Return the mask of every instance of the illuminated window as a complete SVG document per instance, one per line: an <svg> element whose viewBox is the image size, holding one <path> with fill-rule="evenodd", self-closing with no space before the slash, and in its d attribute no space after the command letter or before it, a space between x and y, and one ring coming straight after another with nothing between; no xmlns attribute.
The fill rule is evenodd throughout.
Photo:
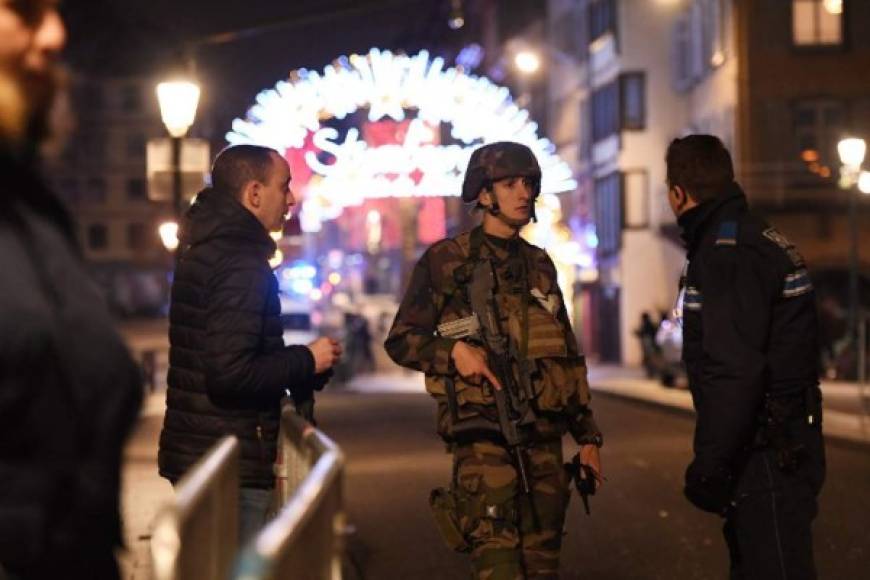
<svg viewBox="0 0 870 580"><path fill-rule="evenodd" d="M792 0L792 33L793 43L797 46L836 46L843 44L843 2L828 0Z"/></svg>

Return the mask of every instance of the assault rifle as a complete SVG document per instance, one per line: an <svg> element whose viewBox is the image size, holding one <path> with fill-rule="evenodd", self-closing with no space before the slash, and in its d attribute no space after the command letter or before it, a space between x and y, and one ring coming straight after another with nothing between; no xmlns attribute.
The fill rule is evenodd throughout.
<svg viewBox="0 0 870 580"><path fill-rule="evenodd" d="M513 370L514 362L523 373L525 368L524 361L516 360L516 352L512 354L509 340L502 333L499 323L500 318L496 298L496 278L492 263L488 259L476 263L468 290L470 304L479 324L477 338L486 352L488 364L503 388L499 389L493 388L500 430L510 451L514 456L523 492L528 495L531 491L527 474L523 449L527 442L523 428L531 425L534 421L534 415L530 406L528 394L517 382Z"/></svg>

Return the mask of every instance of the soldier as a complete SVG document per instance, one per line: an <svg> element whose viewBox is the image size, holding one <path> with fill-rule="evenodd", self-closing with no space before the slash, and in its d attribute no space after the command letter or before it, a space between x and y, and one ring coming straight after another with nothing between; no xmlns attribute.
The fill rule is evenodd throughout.
<svg viewBox="0 0 870 580"><path fill-rule="evenodd" d="M472 153L463 183L462 200L484 211L483 226L431 246L418 262L384 347L396 363L425 373L426 390L437 400L437 429L453 454L453 476L450 488L433 490L430 500L440 531L451 548L470 553L475 577L492 579L557 578L563 525L569 498L570 477L562 462L562 436L569 431L580 446L579 460L593 469L596 487L601 481L599 450L603 438L593 419L584 357L579 351L556 278L555 265L544 251L519 238L519 230L534 218L534 204L540 191L541 170L530 148L517 143L501 142L483 146ZM510 346L509 376L497 377L475 330L483 313L473 311L469 289L482 263L491 269L496 284L492 298L501 319L494 324ZM497 398L511 388L507 382L521 387L508 394L516 403L514 411L525 410L515 433L523 445L511 446L500 422Z"/></svg>
<svg viewBox="0 0 870 580"><path fill-rule="evenodd" d="M744 193L735 181L731 157L719 139L709 135L692 135L673 141L666 152L668 199L682 229L688 252L677 309L682 311L684 344L683 354L697 415L693 459L685 475L685 496L698 508L725 517L724 531L731 558L731 577L743 579L796 579L815 578L810 525L817 511L816 498L824 481L825 465L821 421L821 395L818 385L815 295L802 257L785 237L749 211Z"/></svg>

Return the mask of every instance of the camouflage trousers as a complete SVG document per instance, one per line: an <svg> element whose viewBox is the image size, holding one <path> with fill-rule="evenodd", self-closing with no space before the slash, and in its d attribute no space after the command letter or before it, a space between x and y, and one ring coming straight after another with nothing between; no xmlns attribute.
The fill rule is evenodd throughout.
<svg viewBox="0 0 870 580"><path fill-rule="evenodd" d="M559 559L565 516L570 496L569 478L563 466L561 440L530 445L524 453L526 470L532 494L524 494L513 456L505 447L485 441L459 446L454 451L455 493L464 507L459 515L459 525L471 549L473 578L485 580L558 579Z"/></svg>

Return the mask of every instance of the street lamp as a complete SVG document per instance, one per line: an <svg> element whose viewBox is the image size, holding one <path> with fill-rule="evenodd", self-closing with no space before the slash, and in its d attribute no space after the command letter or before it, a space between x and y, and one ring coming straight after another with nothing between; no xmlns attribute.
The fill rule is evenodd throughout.
<svg viewBox="0 0 870 580"><path fill-rule="evenodd" d="M451 0L451 7L448 19L448 26L453 30L458 30L464 26L465 22L462 5L462 0Z"/></svg>
<svg viewBox="0 0 870 580"><path fill-rule="evenodd" d="M158 228L158 233L165 248L170 251L176 250L179 244L178 233L178 223L175 221L168 221L161 224Z"/></svg>
<svg viewBox="0 0 870 580"><path fill-rule="evenodd" d="M849 197L850 259L849 284L849 327L850 339L855 348L857 364L857 378L863 385L864 371L864 346L858 342L859 319L859 286L858 233L858 218L857 195L853 190L856 182L861 191L870 190L867 173L860 170L866 151L866 143L863 139L851 137L841 140L838 144L838 151L843 168L841 184L846 187Z"/></svg>
<svg viewBox="0 0 870 580"><path fill-rule="evenodd" d="M172 152L172 177L173 213L175 220L174 232L167 222L160 226L159 232L165 246L169 250L177 249L177 233L181 215L182 189L181 156L182 142L194 120L200 94L200 87L193 82L185 80L176 80L158 83L156 90L162 119L171 138ZM170 241L172 237L176 237L174 244Z"/></svg>
<svg viewBox="0 0 870 580"><path fill-rule="evenodd" d="M838 144L838 151L841 162L845 167L851 171L857 171L863 162L866 151L866 143L864 139L851 137L840 140Z"/></svg>
<svg viewBox="0 0 870 580"><path fill-rule="evenodd" d="M514 58L514 63L520 72L526 74L533 74L539 70L541 63L540 58L533 50L522 50L517 52Z"/></svg>

